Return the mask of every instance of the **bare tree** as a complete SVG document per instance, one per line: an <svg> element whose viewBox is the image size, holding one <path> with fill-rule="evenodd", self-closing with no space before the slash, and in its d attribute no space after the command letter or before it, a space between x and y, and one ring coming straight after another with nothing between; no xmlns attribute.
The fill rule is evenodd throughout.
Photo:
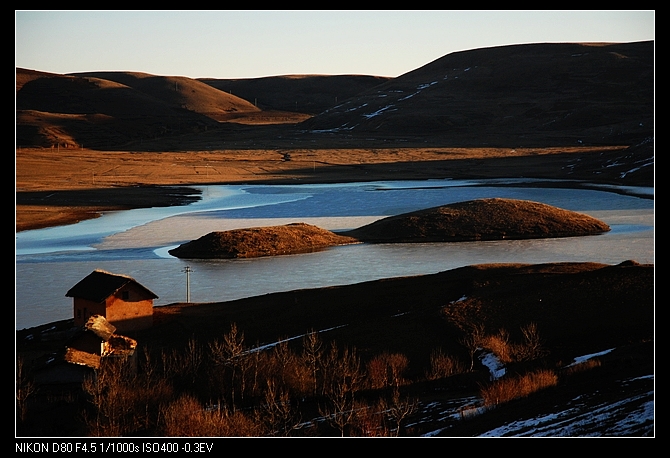
<svg viewBox="0 0 670 458"><path fill-rule="evenodd" d="M285 388L289 386L290 382L291 371L294 369L295 356L289 347L287 338L280 338L276 345L274 346L272 354L276 362L277 376L280 378L282 386Z"/></svg>
<svg viewBox="0 0 670 458"><path fill-rule="evenodd" d="M187 370L191 377L191 381L194 382L197 377L198 371L202 363L203 355L202 350L197 341L193 337L188 340L186 351L185 360L186 371Z"/></svg>
<svg viewBox="0 0 670 458"><path fill-rule="evenodd" d="M264 398L265 402L263 406L264 417L270 434L288 436L293 429L299 424L299 417L292 405L288 390L277 388L276 383L272 380L267 380L267 387Z"/></svg>
<svg viewBox="0 0 670 458"><path fill-rule="evenodd" d="M305 363L310 371L313 383L312 386L312 395L317 395L318 382L319 362L322 356L322 343L316 331L312 330L303 338L303 352L302 356Z"/></svg>
<svg viewBox="0 0 670 458"><path fill-rule="evenodd" d="M466 334L460 341L468 350L470 357L470 371L474 370L474 356L477 350L481 347L483 340L485 336L485 330L483 324L473 324Z"/></svg>
<svg viewBox="0 0 670 458"><path fill-rule="evenodd" d="M235 393L237 386L237 370L241 365L244 352L244 333L239 332L235 323L232 323L229 333L225 334L222 340L215 339L214 341L209 343L210 356L214 364L219 364L229 368L231 371L231 393L233 410L235 407Z"/></svg>
<svg viewBox="0 0 670 458"><path fill-rule="evenodd" d="M390 400L381 400L380 405L387 416L393 422L395 435L399 437L403 423L408 417L417 411L418 403L415 399L401 398L399 390L394 388Z"/></svg>
<svg viewBox="0 0 670 458"><path fill-rule="evenodd" d="M546 351L543 345L542 339L540 337L538 328L536 323L532 322L526 326L521 328L524 339L523 349L524 359L535 359L546 355Z"/></svg>
<svg viewBox="0 0 670 458"><path fill-rule="evenodd" d="M93 428L92 435L110 435L114 436L122 434L127 426L125 419L126 414L132 413L132 390L127 389L128 384L126 378L128 374L124 369L124 361L103 359L98 369L83 381L83 390L90 396L90 400L96 410L95 422L88 426Z"/></svg>
<svg viewBox="0 0 670 458"><path fill-rule="evenodd" d="M26 368L24 357L18 354L16 366L16 389L17 411L21 422L25 421L27 414L27 404L29 397L35 393L36 389L36 385L29 379Z"/></svg>
<svg viewBox="0 0 670 458"><path fill-rule="evenodd" d="M345 347L340 357L334 341L327 357L329 367L326 374L327 382L327 390L326 395L330 404L325 408L319 409L329 423L337 428L343 437L346 428L356 416L354 395L359 388L363 379L363 374L360 361L355 348L350 349Z"/></svg>
<svg viewBox="0 0 670 458"><path fill-rule="evenodd" d="M409 364L409 360L405 355L397 353L389 353L385 352L371 359L367 364L367 375L370 382L371 388L385 388L389 386L397 388L405 383L403 375Z"/></svg>

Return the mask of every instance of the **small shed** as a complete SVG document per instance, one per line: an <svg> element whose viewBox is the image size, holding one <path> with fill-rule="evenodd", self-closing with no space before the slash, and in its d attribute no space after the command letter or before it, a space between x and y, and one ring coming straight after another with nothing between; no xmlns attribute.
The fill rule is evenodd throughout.
<svg viewBox="0 0 670 458"><path fill-rule="evenodd" d="M102 358L121 358L125 359L133 357L137 344L135 340L125 336L115 334L116 328L100 315L92 315L86 323L66 344L64 360L70 363L87 366L94 369L98 369Z"/></svg>
<svg viewBox="0 0 670 458"><path fill-rule="evenodd" d="M92 315L101 315L120 332L125 332L146 329L153 325L153 302L158 296L129 276L112 273L97 269L75 285L66 293L66 297L73 297L74 326L84 326Z"/></svg>
<svg viewBox="0 0 670 458"><path fill-rule="evenodd" d="M131 370L136 370L137 362L136 352L137 342L131 338L116 334L116 328L100 315L92 315L66 342L62 351L46 360L43 366L37 369L35 376L35 381L40 384L81 383L86 377L95 373L104 361L115 360L121 362Z"/></svg>

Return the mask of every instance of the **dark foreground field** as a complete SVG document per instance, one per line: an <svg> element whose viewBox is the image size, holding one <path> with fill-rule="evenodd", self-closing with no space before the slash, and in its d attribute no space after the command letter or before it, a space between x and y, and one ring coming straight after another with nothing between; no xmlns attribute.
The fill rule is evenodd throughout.
<svg viewBox="0 0 670 458"><path fill-rule="evenodd" d="M18 434L29 436L115 435L314 436L364 435L443 436L479 436L514 421L575 409L576 402L586 411L620 403L629 406L610 414L608 420L582 427L563 419L548 435L653 436L653 417L631 422L623 430L620 423L641 408L639 403L653 403L654 365L654 266L628 262L614 266L588 263L471 266L431 275L381 280L345 286L284 292L223 303L184 304L156 307L154 328L129 335L138 341L138 352L152 357L141 360L139 373L129 380L107 388L115 393L109 405L126 406L125 414L104 409L104 394L83 393L80 386L40 386L28 400L25 418L19 422ZM552 383L512 400L491 403L491 370L478 358L493 350L506 363L504 380L521 380L529 374L548 374ZM63 340L39 341L47 326L17 332L18 357L25 358L26 368L37 367L63 347ZM578 357L608 351L575 368L569 366ZM486 403L489 409L478 416L463 416ZM306 338L312 331L321 345L317 352ZM168 413L175 422L190 424L188 432L166 421ZM217 418L204 413L208 405L217 405ZM407 409L398 426L390 412L398 412ZM71 321L49 325L66 330ZM337 423L347 410L359 412ZM275 400L268 405L268 387ZM534 435L526 430L512 435Z"/></svg>

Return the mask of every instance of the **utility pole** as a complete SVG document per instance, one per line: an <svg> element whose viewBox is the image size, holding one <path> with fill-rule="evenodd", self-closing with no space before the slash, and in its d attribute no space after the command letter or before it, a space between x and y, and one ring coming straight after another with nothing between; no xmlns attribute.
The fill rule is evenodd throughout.
<svg viewBox="0 0 670 458"><path fill-rule="evenodd" d="M190 303L190 273L194 271L192 270L191 270L190 266L186 266L183 271L184 272L186 273L186 303Z"/></svg>

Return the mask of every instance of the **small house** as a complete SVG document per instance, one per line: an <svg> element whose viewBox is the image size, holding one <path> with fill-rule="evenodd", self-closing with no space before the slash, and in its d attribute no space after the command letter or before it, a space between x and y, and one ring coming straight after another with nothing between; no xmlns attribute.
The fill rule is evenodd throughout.
<svg viewBox="0 0 670 458"><path fill-rule="evenodd" d="M101 315L120 332L133 331L150 328L153 323L153 302L158 296L129 276L110 273L100 269L96 269L70 289L65 296L73 298L74 316L74 326L84 326L92 315Z"/></svg>

